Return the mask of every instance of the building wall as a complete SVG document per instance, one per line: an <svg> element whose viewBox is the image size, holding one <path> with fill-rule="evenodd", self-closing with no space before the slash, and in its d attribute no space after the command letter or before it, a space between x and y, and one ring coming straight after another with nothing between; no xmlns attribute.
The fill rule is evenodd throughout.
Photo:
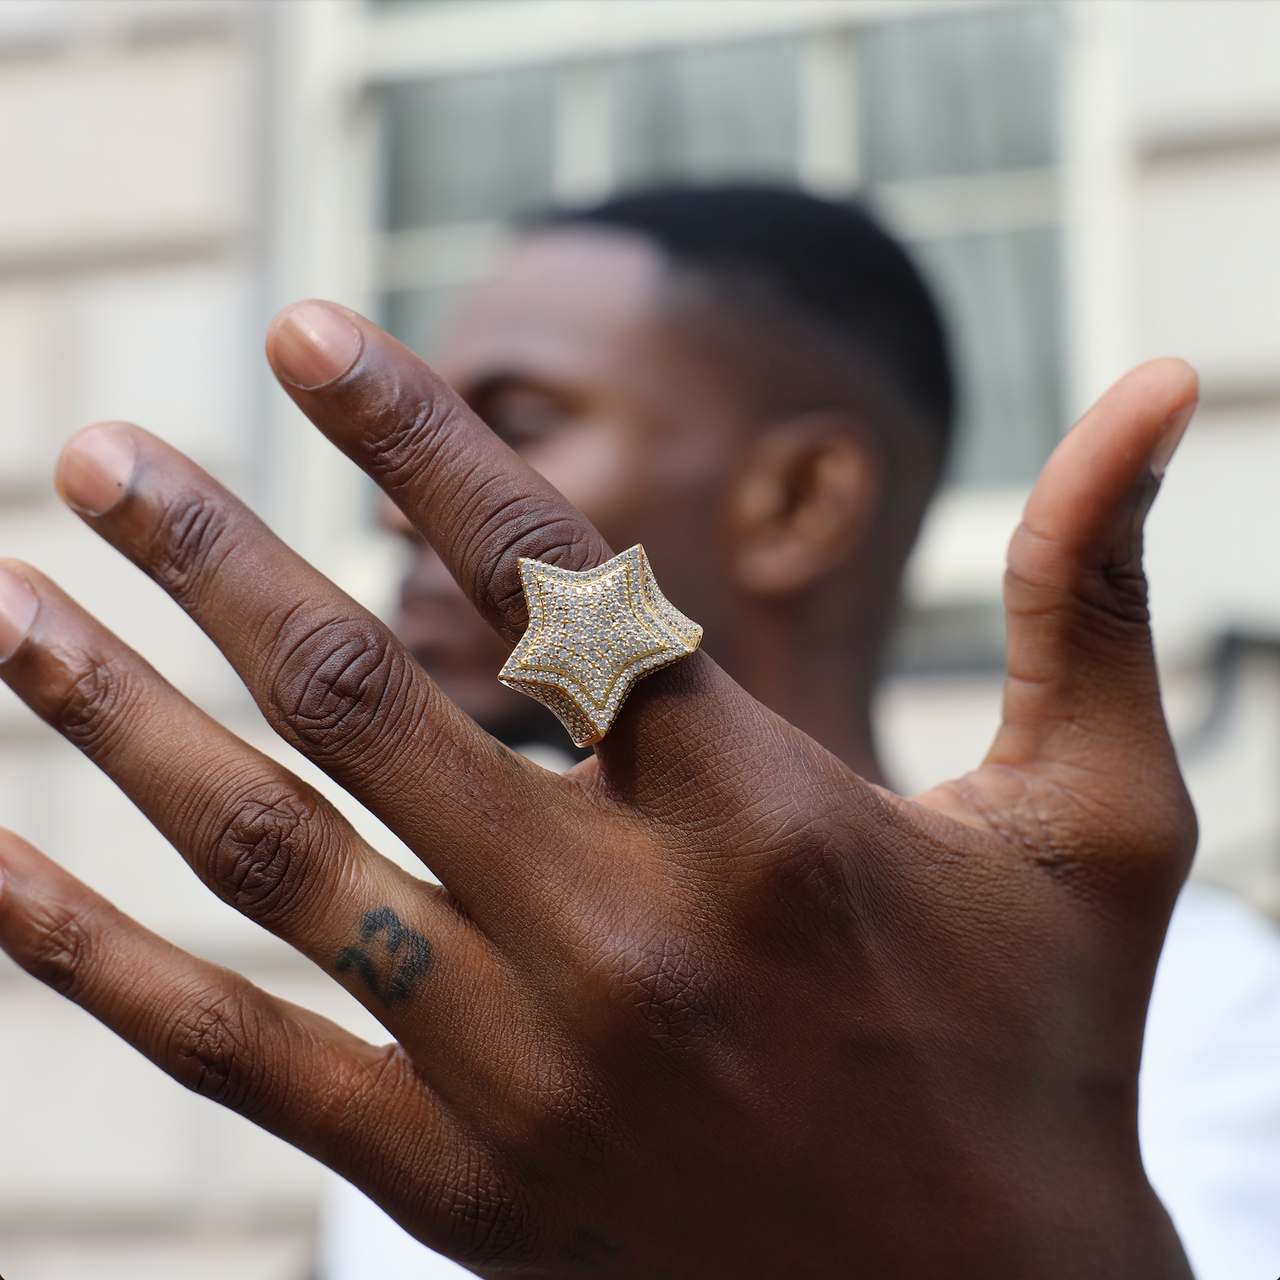
<svg viewBox="0 0 1280 1280"><path fill-rule="evenodd" d="M391 250L420 267L432 246L377 235L376 119L369 85L416 46L385 34L406 7L367 8L340 0L278 5L201 0L13 0L0 7L0 551L38 564L214 715L284 758L224 661L186 618L56 501L49 478L58 447L81 424L124 416L164 435L258 507L302 550L372 605L385 601L395 556L369 527L368 486L301 422L267 377L259 339L277 304L312 292L371 307ZM1129 2L1053 5L1069 32L1061 206L1067 268L1063 324L1068 395L1077 410L1134 360L1169 352L1189 357L1204 375L1204 408L1172 468L1150 524L1153 606L1170 707L1204 825L1203 871L1280 910L1280 575L1275 568L1280 533L1280 241L1280 4L1270 0L1141 0ZM0 959L0 1272L14 1280L88 1275L298 1278L308 1273L321 1170L288 1148L175 1086L95 1023ZM108 782L0 689L0 817L158 932L374 1037L383 1034L354 1003L286 948L216 903ZM999 678L951 672L894 677L879 710L890 765L908 791L973 764L997 722ZM998 599L1002 555L1024 488L954 490L938 506L911 571L913 600L927 608L990 606ZM794 2L753 9L758 27L805 39L930 6ZM469 66L509 51L475 24L490 4L434 7L451 25L430 56ZM669 4L598 0L614 17L607 39L651 48L673 30ZM804 170L817 185L856 183L841 131L810 130ZM593 195L602 183L599 141L587 132L553 167L556 191ZM589 23L554 5L541 29L550 59L587 48ZM685 1L706 42L724 38L728 0ZM566 93L586 109L600 90L587 62ZM413 862L376 823L347 806L382 848ZM475 238L454 245L454 262L490 252Z"/></svg>
<svg viewBox="0 0 1280 1280"><path fill-rule="evenodd" d="M212 713L256 733L256 712L216 649L164 596L57 502L52 484L53 459L76 428L110 416L139 422L185 450L236 491L261 503L269 408L260 344L269 298L265 116L270 30L256 5L168 2L0 5L0 552L38 565ZM231 1275L276 1280L307 1275L319 1170L293 1150L179 1088L97 1024L0 958L0 1261L5 1277ZM212 900L165 843L99 773L0 688L0 822L21 832L149 926L194 951L242 968L305 1002L343 1004L284 948Z"/></svg>
<svg viewBox="0 0 1280 1280"><path fill-rule="evenodd" d="M1175 723L1181 730L1184 764L1202 820L1201 874L1239 888L1268 910L1280 912L1280 680L1275 647L1280 634L1280 508L1273 495L1280 468L1280 134L1280 5L1229 1L1222 3L1127 4L1113 14L1124 88L1121 122L1130 164L1127 191L1117 196L1127 219L1132 359L1175 353L1193 362L1202 378L1202 405L1151 517L1148 560L1156 631ZM1218 717L1209 732L1206 717L1216 696ZM1241 643L1224 651L1222 638L1233 633Z"/></svg>

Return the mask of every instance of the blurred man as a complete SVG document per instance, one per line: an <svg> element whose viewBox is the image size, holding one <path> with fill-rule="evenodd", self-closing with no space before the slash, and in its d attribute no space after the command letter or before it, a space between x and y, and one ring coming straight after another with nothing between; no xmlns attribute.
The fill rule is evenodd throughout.
<svg viewBox="0 0 1280 1280"><path fill-rule="evenodd" d="M904 253L860 212L780 190L723 189L639 195L538 227L523 238L496 278L473 293L446 342L436 367L493 429L576 505L616 550L642 541L672 602L704 624L708 652L745 688L872 781L884 782L871 727L871 698L905 560L944 465L954 394L943 332L932 302ZM1280 1039L1280 943L1268 925L1228 899L1189 890L1174 921L1153 1002L1144 1070L1143 1138L1151 1179L1166 1201L1202 1280L1267 1275L1280 1268ZM403 588L400 634L446 693L499 739L552 766L567 767L575 757L561 726L540 705L499 685L494 676L507 653L431 549L417 539L417 561ZM335 1191L327 1228L328 1280L353 1280L398 1265L424 1276L461 1270L425 1250L344 1183Z"/></svg>
<svg viewBox="0 0 1280 1280"><path fill-rule="evenodd" d="M862 215L786 193L729 191L630 199L528 235L497 280L476 292L448 338L439 368L493 429L583 510L616 548L642 541L671 598L699 615L711 654L732 676L868 778L882 780L870 729L870 696L886 631L896 606L899 575L943 463L951 419L952 381L939 321L916 273L900 250ZM537 704L495 682L503 646L476 620L437 557L424 550L402 593L401 635L450 696L505 742L567 741L554 720Z"/></svg>

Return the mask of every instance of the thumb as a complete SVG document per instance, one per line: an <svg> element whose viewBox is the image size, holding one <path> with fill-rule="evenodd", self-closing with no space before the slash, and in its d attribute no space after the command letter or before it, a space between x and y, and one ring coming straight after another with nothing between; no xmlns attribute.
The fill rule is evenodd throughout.
<svg viewBox="0 0 1280 1280"><path fill-rule="evenodd" d="M1186 363L1166 358L1139 366L1113 386L1062 441L1043 470L1010 545L1004 594L1008 629L1008 671L1001 727L981 770L969 777L967 813L956 812L955 797L940 805L968 821L995 805L1018 825L1029 823L1040 832L1064 817L1072 829L1093 828L1102 814L1107 828L1131 853L1140 848L1167 864L1170 855L1189 860L1194 844L1194 820L1164 720L1150 632L1142 557L1143 524L1164 471L1197 405L1198 378ZM1011 800L1022 821L1007 811ZM1039 797L1026 810L1027 795Z"/></svg>
<svg viewBox="0 0 1280 1280"><path fill-rule="evenodd" d="M987 762L1094 766L1122 745L1171 751L1159 698L1142 564L1143 525L1163 473L1197 405L1198 386L1195 372L1182 361L1167 359L1147 363L1127 374L1099 400L1054 452L1035 487L1010 545L1004 593L1008 630L1008 670L1003 723Z"/></svg>

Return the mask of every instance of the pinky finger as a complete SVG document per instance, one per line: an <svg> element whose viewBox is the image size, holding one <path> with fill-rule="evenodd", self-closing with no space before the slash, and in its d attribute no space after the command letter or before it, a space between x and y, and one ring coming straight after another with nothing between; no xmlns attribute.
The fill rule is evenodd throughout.
<svg viewBox="0 0 1280 1280"><path fill-rule="evenodd" d="M429 1139L447 1145L434 1099L407 1063L398 1070L399 1048L372 1046L319 1015L269 995L238 974L193 957L141 926L15 835L0 830L0 946L23 969L87 1011L185 1087L232 1110L353 1179L379 1163L380 1148L406 1122Z"/></svg>

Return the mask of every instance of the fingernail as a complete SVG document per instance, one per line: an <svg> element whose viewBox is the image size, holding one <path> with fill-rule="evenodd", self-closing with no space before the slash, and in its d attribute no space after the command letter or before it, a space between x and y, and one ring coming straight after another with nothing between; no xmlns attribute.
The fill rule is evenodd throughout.
<svg viewBox="0 0 1280 1280"><path fill-rule="evenodd" d="M122 498L136 470L137 448L132 436L119 425L105 425L88 429L75 436L64 448L57 467L57 481L62 496L71 506L88 515L97 516L105 514Z"/></svg>
<svg viewBox="0 0 1280 1280"><path fill-rule="evenodd" d="M1198 406L1198 399L1172 414L1161 427L1150 460L1150 470L1157 479L1162 478Z"/></svg>
<svg viewBox="0 0 1280 1280"><path fill-rule="evenodd" d="M333 306L318 302L302 302L287 309L274 320L269 337L272 358L278 374L301 390L313 390L333 381L352 367L362 350L362 335L346 316Z"/></svg>
<svg viewBox="0 0 1280 1280"><path fill-rule="evenodd" d="M18 649L30 630L39 609L39 600L31 588L19 575L0 565L0 663L8 661Z"/></svg>

